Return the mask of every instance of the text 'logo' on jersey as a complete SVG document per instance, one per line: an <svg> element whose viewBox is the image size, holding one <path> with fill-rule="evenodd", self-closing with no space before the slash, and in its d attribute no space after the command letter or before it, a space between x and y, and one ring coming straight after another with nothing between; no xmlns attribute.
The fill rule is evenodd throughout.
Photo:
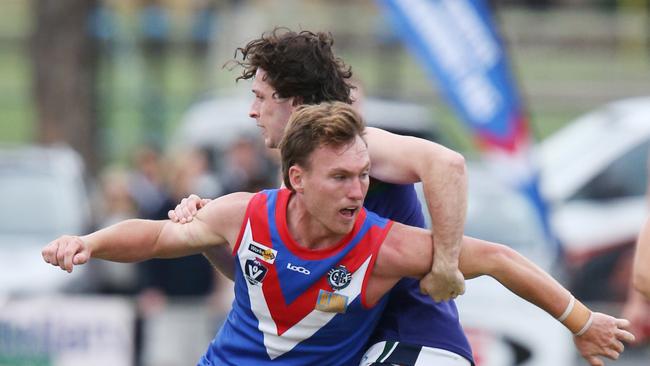
<svg viewBox="0 0 650 366"><path fill-rule="evenodd" d="M330 269L328 273L328 281L331 286L334 290L338 290L343 289L348 286L352 279L352 275L345 266L339 265L338 267Z"/></svg>
<svg viewBox="0 0 650 366"><path fill-rule="evenodd" d="M270 264L273 264L277 256L277 250L267 247L259 243L254 242L249 244L248 250L254 253L257 257Z"/></svg>
<svg viewBox="0 0 650 366"><path fill-rule="evenodd" d="M305 275L309 275L311 272L307 269L303 267L295 265L293 265L289 262L287 265L287 269L304 274Z"/></svg>
<svg viewBox="0 0 650 366"><path fill-rule="evenodd" d="M263 280L268 270L263 264L256 259L248 259L245 263L245 268L244 268L246 280L252 285L260 284Z"/></svg>

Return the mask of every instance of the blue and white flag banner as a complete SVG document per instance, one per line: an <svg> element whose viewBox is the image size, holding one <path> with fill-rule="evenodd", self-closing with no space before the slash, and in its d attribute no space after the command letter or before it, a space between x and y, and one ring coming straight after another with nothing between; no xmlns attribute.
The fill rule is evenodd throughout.
<svg viewBox="0 0 650 366"><path fill-rule="evenodd" d="M538 208L544 225L548 229L545 206L538 192L538 173L530 152L531 139L526 115L516 87L502 42L494 24L486 0L378 0L385 13L394 24L399 35L424 66L431 77L439 84L441 92L452 106L461 121L469 128L487 163L493 167L499 177L524 192Z"/></svg>

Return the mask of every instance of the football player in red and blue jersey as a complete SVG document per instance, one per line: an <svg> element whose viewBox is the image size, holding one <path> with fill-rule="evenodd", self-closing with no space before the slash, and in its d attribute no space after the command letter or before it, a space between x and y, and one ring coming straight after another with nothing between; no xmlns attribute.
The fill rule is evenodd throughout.
<svg viewBox="0 0 650 366"><path fill-rule="evenodd" d="M92 258L130 262L154 258L169 258L196 254L216 246L230 248L235 259L235 301L225 323L198 365L348 365L367 364L370 355L363 356L365 347L387 301L386 293L403 278L422 278L429 272L434 255L434 241L427 230L394 222L362 208L370 181L371 164L363 121L348 104L337 102L298 107L292 115L280 147L285 188L254 193L236 193L221 197L207 204L190 223L182 224L169 221L127 220L85 236L63 236L49 243L41 252L45 261L68 271ZM575 299L553 279L517 253L504 246L463 236L458 265L466 279L487 273L524 298L535 303L560 320L578 336L589 335L593 356L619 354L623 341L632 341L635 337L625 330L630 322L591 311ZM412 364L470 365L470 361L449 351L420 348L410 354ZM394 344L378 353L377 363L402 364L390 357L405 357L407 350Z"/></svg>

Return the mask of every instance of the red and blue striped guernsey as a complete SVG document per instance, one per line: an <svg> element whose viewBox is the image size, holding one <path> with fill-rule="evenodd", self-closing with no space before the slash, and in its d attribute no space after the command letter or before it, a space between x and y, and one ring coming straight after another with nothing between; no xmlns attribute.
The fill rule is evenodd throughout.
<svg viewBox="0 0 650 366"><path fill-rule="evenodd" d="M366 302L365 290L381 245L393 222L362 209L359 213L352 231L335 246L321 250L310 250L300 246L293 240L288 230L286 218L287 205L292 192L286 189L262 191L251 198L233 254L236 260L235 281L235 301L226 321L198 365L234 365L238 366L275 364L290 365L358 365L369 337L386 303L386 296L370 308Z"/></svg>

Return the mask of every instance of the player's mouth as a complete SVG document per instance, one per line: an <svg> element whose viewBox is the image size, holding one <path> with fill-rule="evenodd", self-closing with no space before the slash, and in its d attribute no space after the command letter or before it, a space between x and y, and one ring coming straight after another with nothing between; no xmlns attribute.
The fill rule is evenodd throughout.
<svg viewBox="0 0 650 366"><path fill-rule="evenodd" d="M339 209L339 213L346 218L354 218L355 214L358 212L359 208L360 207L355 206L352 206L344 208L340 210Z"/></svg>

